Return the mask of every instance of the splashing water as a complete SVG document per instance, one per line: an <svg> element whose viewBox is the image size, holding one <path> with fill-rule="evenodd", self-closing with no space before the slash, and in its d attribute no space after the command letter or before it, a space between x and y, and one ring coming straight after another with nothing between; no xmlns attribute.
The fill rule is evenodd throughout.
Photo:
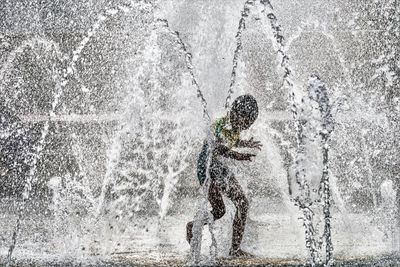
<svg viewBox="0 0 400 267"><path fill-rule="evenodd" d="M164 28L174 37L179 48L184 55L187 68L191 76L193 85L196 87L197 92L197 96L200 100L203 108L203 116L209 123L211 119L208 113L207 108L207 103L205 99L198 83L195 77L193 64L192 61L192 54L188 52L187 48L183 41L180 37L179 32L175 31L173 31L169 28L168 21L165 19L159 19L158 22L160 22L162 27Z"/></svg>
<svg viewBox="0 0 400 267"><path fill-rule="evenodd" d="M18 234L24 214L26 203L29 199L32 188L32 183L35 182L35 177L38 165L37 164L44 146L46 138L49 133L50 120L55 116L55 112L64 89L68 83L70 77L75 69L76 62L78 61L83 50L90 40L93 37L100 26L109 16L112 16L118 13L118 9L107 9L104 15L100 15L97 21L87 33L87 36L80 42L78 46L73 52L73 56L70 62L62 72L62 77L58 77L58 71L54 71L54 77L56 81L56 91L51 106L51 108L48 113L49 119L45 121L45 123L41 132L41 136L28 163L30 169L25 181L24 189L22 195L22 201L18 209L18 215L16 224L12 235L12 239L7 256L7 267L10 265ZM12 53L9 57L6 64L3 68L0 74L3 83L5 79L4 78L5 72L9 70L17 54L22 53L27 46L32 46L32 41L28 41L23 44ZM51 45L51 48L56 48L57 55L61 54L57 46ZM39 39L33 41L39 41L39 44L47 44L47 42ZM126 11L128 7L118 6L120 10Z"/></svg>
<svg viewBox="0 0 400 267"><path fill-rule="evenodd" d="M299 110L298 105L296 102L296 95L293 82L290 78L291 70L288 63L290 58L286 55L283 42L284 38L281 32L281 28L275 15L273 12L273 7L268 0L266 1L260 1L264 8L263 12L266 16L270 24L273 34L274 39L276 43L278 54L280 58L280 67L283 71L283 86L288 86L290 109L293 114L296 137L297 152L294 157L295 159L295 174L297 183L299 183L302 199L307 200L309 192L308 191L309 186L305 180L304 169L301 168L301 154L302 150L301 146L304 138L303 131L303 127L301 124L299 117ZM314 233L313 218L313 211L304 203L300 203L299 206L303 213L303 224L305 228L306 247L310 250L312 261L312 265L316 263L319 257L316 250L317 243L313 238ZM297 199L296 202L300 202Z"/></svg>
<svg viewBox="0 0 400 267"><path fill-rule="evenodd" d="M289 100L291 107L290 109L294 119L296 136L297 150L295 157L295 179L299 186L301 196L296 197L295 201L303 213L303 224L305 228L306 247L309 249L311 256L311 265L322 264L320 253L322 242L318 240L320 235L314 222L315 211L311 207L312 198L310 185L305 172L310 167L304 165L306 149L304 142L309 137L305 135L304 130L305 124L311 118L301 118L305 115L301 114L306 107L300 109L300 114L296 98L295 86L290 77L292 72L289 65L289 56L285 53L284 38L281 32L281 27L278 23L277 18L273 12L273 7L269 0L259 2L265 7L263 11L269 20L276 44L278 53L281 59L280 66L284 72L283 77L283 82L287 87L289 91ZM324 233L321 235L325 237L326 252L325 257L325 265L330 266L333 262L333 257L332 255L333 247L331 239L331 217L330 213L331 205L331 198L329 182L328 163L329 136L333 128L333 123L331 117L331 109L325 86L317 77L312 77L309 86L309 97L318 103L322 118L321 124L322 130L316 129L311 134L319 133L322 139L321 144L323 149L322 153L323 157L322 174L319 191L323 190L320 197L324 202L323 209L325 224Z"/></svg>
<svg viewBox="0 0 400 267"><path fill-rule="evenodd" d="M236 39L236 47L234 52L230 82L228 93L225 104L225 109L228 109L230 105L231 98L234 91L233 89L236 82L236 75L239 57L242 50L242 34L245 29L246 25L246 19L249 15L250 11L250 8L254 6L255 2L254 0L247 0L244 5L243 9L241 12L241 17L239 23L238 30L235 37Z"/></svg>
<svg viewBox="0 0 400 267"><path fill-rule="evenodd" d="M354 255L374 255L399 246L390 234L396 233L397 185L395 174L385 170L376 178L374 157L382 152L371 147L372 129L378 128L379 135L393 128L380 125L386 118L371 108L371 114L347 114L333 118L335 109L343 94L350 98L350 89L367 87L356 83L347 54L336 34L324 28L316 34L325 42L329 42L327 54L333 53L340 72L340 80L334 83L336 77L312 75L304 88L295 77L314 62L297 62L290 52L304 52L308 48L297 44L308 40L310 32L301 27L287 40L278 19L295 3L282 4L282 10L275 10L268 0L245 0L230 5L215 4L208 10L202 9L206 4L187 1L170 1L171 11L165 15L168 19L155 19L154 10L160 3L134 1L105 9L77 42L67 55L60 49L58 43L38 37L22 42L2 60L0 91L4 93L5 110L12 105L23 105L16 100L25 92L19 89L29 82L18 76L22 72L14 64L26 53L52 65L44 71L52 79L49 106L44 109L45 115L24 114L14 121L4 121L1 114L0 141L13 137L20 139L28 135L22 125L28 122L40 127L32 149L26 147L24 159L28 167L23 186L22 202L18 204L16 224L10 222L12 238L6 258L9 267L20 255L14 251L18 242L23 252L38 234L19 234L30 217L28 205L36 204L34 187L39 183L49 189L49 202L41 205L49 205L50 215L45 214L41 230L52 235L43 246L55 254L75 258L97 255L117 261L120 254L130 262L130 257L147 258L174 255L178 258L190 251L189 264L217 264L224 253L225 224L229 225L229 215L214 223L208 208L209 173L198 197L192 180L194 160L204 134L211 147L215 144L209 127L214 109L198 77L218 77L229 86L225 104L227 109L236 90L239 71L258 88L249 88L245 78L242 90L261 98L266 92L265 80L277 82L271 86L285 94L278 104L264 105L251 134L260 139L267 148L249 168L233 163L251 204L243 247L263 255L308 259L310 265L333 265L333 246L336 260ZM76 105L102 101L106 103L105 114L58 114L59 109L67 110L69 87L82 86L86 78L92 84L82 89L86 103L75 101ZM212 31L221 25L216 47L231 47L211 60L212 64L226 65L226 55L233 56L232 68L215 67L212 74L207 73L207 63L196 68L192 54L202 56L204 41L212 44ZM62 143L67 143L59 166L53 166L41 177L42 168L49 168L46 155L53 140L60 132L56 123L67 123L69 129ZM355 170L350 179L342 174L350 169L338 170L348 160L340 154L347 140L360 145L363 170ZM124 42L139 41L133 44L124 43L110 53L123 52L124 58L108 62L114 57L95 50L96 66L90 60L91 45L114 46L120 36ZM381 57L375 74L368 81L374 84L382 75L386 87L395 85L396 77L392 77L393 65L385 66L386 58ZM142 9L151 19L134 14L146 33L132 29L117 15ZM188 252L181 224L195 213L192 242ZM364 198L348 199L362 193L371 197L373 211L361 212L351 206ZM208 236L203 230L206 223L210 234L209 258L205 259L201 253ZM97 88L110 64L110 89ZM360 139L346 132L352 129L348 124L359 119ZM265 70L265 63L276 59L278 63L272 74ZM372 231L370 237L350 239L365 228ZM186 31L192 28L195 42L186 44ZM208 23L201 15L219 15ZM252 68L239 70L241 60ZM358 240L365 240L365 248L358 250ZM305 78L311 73L330 73L325 69L320 72L305 71ZM356 165L358 159L350 159L347 167ZM363 177L370 192L363 192ZM102 97L94 99L90 92L98 92ZM263 19L252 12L262 9ZM340 225L341 216L346 216L345 227ZM382 246L374 249L370 239ZM227 31L231 37L227 42L223 34ZM170 18L171 14L179 14L177 21ZM360 227L352 223L355 218L360 221ZM258 49L247 50L248 43ZM198 20L202 20L203 26L197 28ZM132 33L130 39L121 37ZM228 215L232 209L227 202ZM106 70L98 74L96 68ZM369 121L373 126L361 125ZM179 32L171 28L176 25ZM352 181L353 176L361 179Z"/></svg>
<svg viewBox="0 0 400 267"><path fill-rule="evenodd" d="M28 162L28 165L30 169L25 181L25 183L22 195L22 201L18 209L18 215L14 231L13 230L11 245L10 245L7 257L7 267L11 262L12 254L16 244L18 232L20 228L24 213L26 203L29 199L32 188L32 182L35 182L34 179L36 173L38 160L43 149L45 140L48 134L49 128L49 121L47 121L43 127L40 138ZM54 112L57 105L62 92L63 87L66 85L66 81L60 82L56 81L57 86L57 90L53 101L51 109L49 112L49 117L54 116ZM11 62L15 55L22 52L24 47L32 45L28 42L27 42L11 55L11 60L8 60ZM58 78L56 73L54 77Z"/></svg>
<svg viewBox="0 0 400 267"><path fill-rule="evenodd" d="M320 197L323 201L323 205L324 223L325 223L323 235L325 239L326 252L325 257L325 265L330 267L333 263L333 257L332 253L333 249L331 233L331 194L329 174L329 142L330 136L334 128L334 124L331 112L332 107L330 106L327 89L324 83L316 76L311 76L309 84L309 98L317 103L321 118L321 125L317 131L320 136L321 134L322 156L322 174L319 191Z"/></svg>
<svg viewBox="0 0 400 267"><path fill-rule="evenodd" d="M281 58L280 67L284 70L283 83L289 88L289 100L291 104L291 110L295 119L296 130L297 134L298 156L300 156L303 139L303 125L300 125L298 109L295 98L294 84L290 78L291 71L288 62L290 58L286 55L283 42L284 38L281 33L281 27L278 23L277 19L273 12L273 8L270 2L261 0L260 2L264 8L263 13L265 13L271 25L278 52ZM321 181L321 187L323 191L325 222L325 227L324 234L326 238L326 264L332 264L332 246L330 230L330 194L328 172L328 145L328 137L323 134L324 160L323 173ZM303 213L304 217L304 224L306 231L306 247L311 250L312 264L322 263L318 251L320 246L316 240L317 233L314 232L313 217L313 212L308 206L297 199L296 201ZM241 42L242 33L245 28L245 18L249 16L250 8L254 6L255 2L250 0L245 2L236 36L237 43L233 59L233 68L231 74L231 81L226 101L225 108L228 108L233 89L235 82L238 57L242 49L242 40ZM193 230L195 241L191 243L191 253L195 263L199 263L201 244L201 227L207 222L212 223L212 216L205 211L200 210L195 217L195 222ZM187 50L178 32L170 32L176 37L177 41L186 57L187 65L192 77L194 86L196 85L198 92L201 92L197 82L194 77L191 59L191 54ZM304 176L300 179L300 171L296 171L297 180L300 184L303 197L308 195L309 187ZM201 98L204 113L208 115L206 112L206 103L204 98L201 93L197 95ZM329 104L329 100L320 99L320 94L318 94L316 101L322 101L321 105ZM214 241L215 238L212 232L213 226L209 225L212 238L212 247L216 248ZM162 20L164 27L168 28L168 21ZM203 201L202 206L207 207L207 201ZM314 90L315 85L310 85L311 91ZM295 165L300 166L300 158ZM207 194L207 186L205 186L205 197ZM213 248L209 251L213 254ZM324 110L320 112L327 112L331 112ZM210 258L215 260L215 257Z"/></svg>
<svg viewBox="0 0 400 267"><path fill-rule="evenodd" d="M201 259L200 257L201 249L202 230L204 223L208 224L212 240L210 248L210 262L214 264L217 254L217 246L214 231L214 223L212 214L208 210L208 195L210 183L210 178L208 170L211 163L211 153L208 153L207 157L206 174L206 179L202 188L203 192L199 207L194 219L193 230L193 239L190 244L191 248L191 260L192 264L199 264ZM203 116L209 126L211 123L211 119L207 110L207 103L205 99L198 83L196 80L193 70L192 55L187 50L186 46L180 37L178 32L170 30L167 19L158 20L163 23L162 26L167 29L169 33L173 36L181 51L185 56L186 65L192 79L192 83L196 88L197 92L197 96L201 101L203 109ZM208 128L208 138L207 138L210 150L211 151L214 146L214 138Z"/></svg>

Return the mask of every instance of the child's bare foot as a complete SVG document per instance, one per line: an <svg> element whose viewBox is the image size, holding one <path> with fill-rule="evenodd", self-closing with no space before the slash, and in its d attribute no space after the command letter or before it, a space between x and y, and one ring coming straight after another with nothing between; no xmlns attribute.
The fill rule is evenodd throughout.
<svg viewBox="0 0 400 267"><path fill-rule="evenodd" d="M229 256L237 258L251 258L255 257L255 256L249 253L244 251L239 248L239 249L234 250L231 248L229 252Z"/></svg>
<svg viewBox="0 0 400 267"><path fill-rule="evenodd" d="M191 240L193 236L192 232L193 226L193 222L188 222L186 226L186 239L189 244L190 244Z"/></svg>

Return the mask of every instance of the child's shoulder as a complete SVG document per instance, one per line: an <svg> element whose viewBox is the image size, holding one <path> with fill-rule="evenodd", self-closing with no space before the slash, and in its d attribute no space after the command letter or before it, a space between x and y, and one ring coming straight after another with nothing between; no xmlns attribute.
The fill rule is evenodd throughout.
<svg viewBox="0 0 400 267"><path fill-rule="evenodd" d="M223 117L216 118L214 121L213 125L224 125L228 123L227 116L223 116Z"/></svg>
<svg viewBox="0 0 400 267"><path fill-rule="evenodd" d="M226 116L224 117L222 117L215 119L212 125L212 129L213 129L216 134L217 132L217 134L221 132L223 128L227 125L228 121Z"/></svg>

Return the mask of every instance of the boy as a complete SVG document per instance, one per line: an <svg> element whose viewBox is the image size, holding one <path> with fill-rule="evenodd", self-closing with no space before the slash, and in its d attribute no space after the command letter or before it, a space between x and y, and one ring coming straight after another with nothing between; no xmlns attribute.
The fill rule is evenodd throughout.
<svg viewBox="0 0 400 267"><path fill-rule="evenodd" d="M208 199L212 207L212 213L214 220L220 219L225 213L225 207L221 193L224 193L234 204L236 208L236 212L233 224L232 244L229 255L235 257L244 257L251 256L250 254L241 250L240 245L243 237L249 204L243 190L233 174L225 164L221 161L221 157L231 158L236 160L245 161L251 161L255 154L237 152L231 148L238 147L245 147L261 149L261 145L259 141L247 140L240 140L240 132L249 128L254 122L258 115L258 107L257 102L253 96L249 95L242 95L235 99L230 112L227 116L219 119L212 125L212 129L216 142L213 151L208 151L208 144L206 140L204 144L198 160L197 171L198 178L201 185L204 183L206 177L207 161L207 156L210 152L211 162L209 170L211 179L210 183ZM186 239L190 243L193 236L192 232L193 222L189 222L186 227L187 233Z"/></svg>

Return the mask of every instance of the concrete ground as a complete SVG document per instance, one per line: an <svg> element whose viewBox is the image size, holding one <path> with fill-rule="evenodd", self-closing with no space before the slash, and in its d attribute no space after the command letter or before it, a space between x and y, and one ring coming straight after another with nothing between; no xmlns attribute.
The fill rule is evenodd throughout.
<svg viewBox="0 0 400 267"><path fill-rule="evenodd" d="M157 218L138 218L122 229L121 225L104 222L94 226L77 220L71 216L57 220L52 216L41 214L30 214L24 219L13 257L13 266L153 266L183 266L189 263L189 246L185 239L185 224L193 218L195 204L182 209L186 214L170 214L160 222ZM223 266L302 266L306 261L306 253L303 228L297 214L288 214L277 208L272 208L274 203L270 203L268 212L263 211L267 205L260 200L254 200L248 221L242 247L257 257L250 259L231 259L227 257L231 238L231 225L234 212L232 205L227 202L227 214L215 224L218 247L218 259L215 264ZM333 229L332 233L334 248L335 266L400 266L398 251L398 241L395 235L391 235L374 226L366 214L348 214L344 216L335 216L332 221ZM4 264L11 238L11 234L16 220L15 215L3 212L0 217L0 267ZM202 252L204 259L203 264L211 265L207 258L210 242L210 236L207 225L204 229ZM91 234L86 234L85 229L93 230ZM194 201L186 200L182 203L192 203Z"/></svg>

